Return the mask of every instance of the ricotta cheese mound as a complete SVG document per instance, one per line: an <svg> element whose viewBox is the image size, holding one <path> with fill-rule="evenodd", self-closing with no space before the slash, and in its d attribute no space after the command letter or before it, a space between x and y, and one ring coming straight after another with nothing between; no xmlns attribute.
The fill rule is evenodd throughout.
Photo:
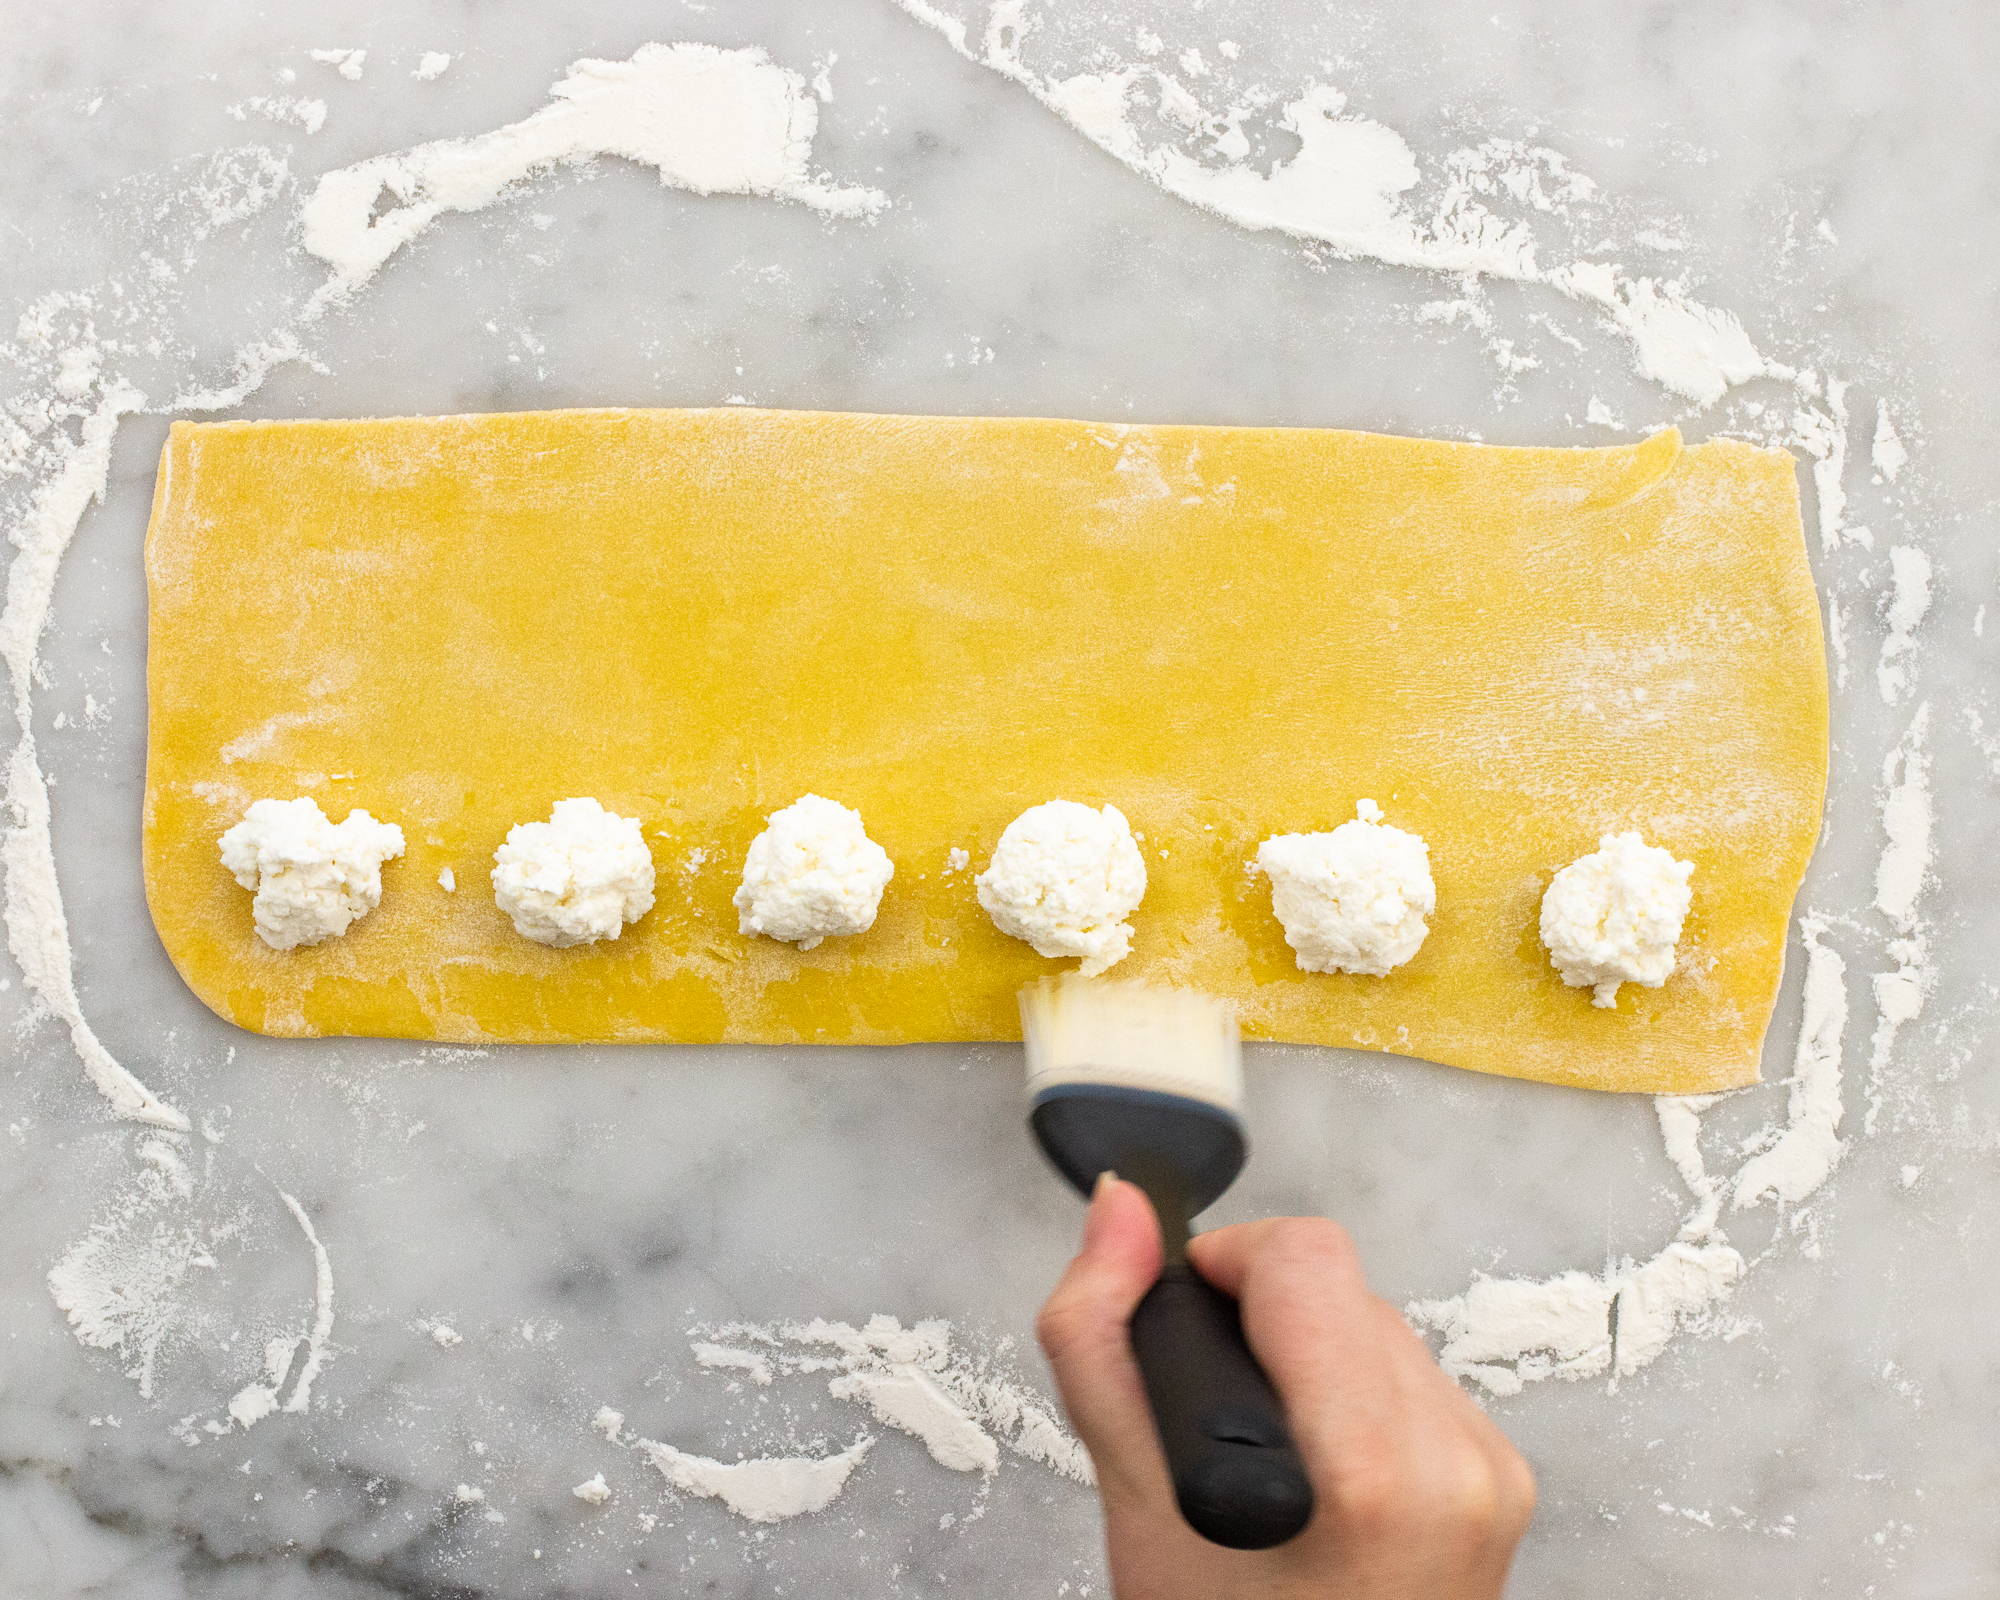
<svg viewBox="0 0 2000 1600"><path fill-rule="evenodd" d="M637 820L610 813L594 798L569 798L554 803L549 821L516 824L496 852L491 876L496 902L522 936L548 946L565 947L616 937L654 905L655 870Z"/></svg>
<svg viewBox="0 0 2000 1600"><path fill-rule="evenodd" d="M1383 811L1372 799L1361 799L1355 818L1327 832L1283 834L1271 837L1260 845L1255 863L1271 883L1273 908L1301 971L1381 976L1412 959L1429 932L1426 919L1436 908L1436 891L1424 838L1380 821Z"/></svg>
<svg viewBox="0 0 2000 1600"><path fill-rule="evenodd" d="M1593 1005L1614 1007L1619 987L1626 981L1658 989L1673 970L1677 943L1691 902L1691 863L1678 860L1666 849L1646 844L1637 831L1603 835L1598 849L1557 872L1541 902L1540 935L1565 985L1594 989Z"/></svg>
<svg viewBox="0 0 2000 1600"><path fill-rule="evenodd" d="M895 870L887 853L866 835L858 811L815 794L808 794L770 815L767 825L748 848L741 883L732 900L739 911L739 932L794 943L801 951L813 949L828 937L864 933L874 924L883 892Z"/></svg>
<svg viewBox="0 0 2000 1600"><path fill-rule="evenodd" d="M1142 901L1147 881L1144 863L1125 817L1111 804L1097 809L1073 801L1055 800L1033 806L1016 817L1003 831L987 869L974 879L979 902L1002 932L1028 943L1041 955L1052 958L1080 957L1082 975L1098 975L1124 958L1130 951L1132 931L1126 920Z"/></svg>
<svg viewBox="0 0 2000 1600"><path fill-rule="evenodd" d="M254 891L253 911L255 930L265 944L280 951L315 944L345 933L354 921L380 904L382 864L403 854L406 838L398 826L377 821L364 809L353 809L341 823L333 824L313 798L302 797L287 801L260 799L251 805L243 818L220 837L220 859L241 886Z"/></svg>

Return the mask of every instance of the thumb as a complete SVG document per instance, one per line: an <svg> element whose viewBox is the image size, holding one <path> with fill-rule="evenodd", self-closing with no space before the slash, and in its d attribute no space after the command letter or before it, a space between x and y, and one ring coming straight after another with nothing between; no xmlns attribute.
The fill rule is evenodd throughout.
<svg viewBox="0 0 2000 1600"><path fill-rule="evenodd" d="M1159 1225L1144 1192L1107 1172L1098 1182L1086 1221L1082 1246L1043 1307L1037 1321L1037 1337L1051 1365L1070 1421L1091 1455L1106 1502L1157 1499L1171 1504L1171 1486L1129 1337L1128 1324L1135 1309L1159 1276L1163 1259Z"/></svg>

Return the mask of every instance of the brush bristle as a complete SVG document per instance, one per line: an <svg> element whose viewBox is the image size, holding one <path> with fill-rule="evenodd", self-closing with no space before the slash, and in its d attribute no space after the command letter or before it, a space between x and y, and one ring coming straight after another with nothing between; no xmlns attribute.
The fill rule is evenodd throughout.
<svg viewBox="0 0 2000 1600"><path fill-rule="evenodd" d="M1084 979L1071 975L1025 987L1019 995L1031 1098L1062 1084L1103 1084L1199 1099L1234 1114L1242 1108L1239 1030L1233 1005L1197 992L1155 988L1136 982Z"/></svg>

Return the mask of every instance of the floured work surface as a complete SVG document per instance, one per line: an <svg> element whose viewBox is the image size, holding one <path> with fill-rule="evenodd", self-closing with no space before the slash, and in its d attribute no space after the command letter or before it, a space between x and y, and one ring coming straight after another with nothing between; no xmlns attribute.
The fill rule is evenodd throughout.
<svg viewBox="0 0 2000 1600"><path fill-rule="evenodd" d="M270 1035L369 1034L444 1040L894 1043L1018 1038L1014 991L1052 965L989 926L970 881L1015 813L1054 796L1120 806L1142 837L1151 882L1121 976L1195 985L1240 999L1249 1036L1382 1049L1486 1071L1610 1089L1692 1092L1754 1082L1795 893L1820 823L1828 721L1821 637L1789 456L1726 440L1684 449L1675 432L1609 450L1517 449L1318 431L721 410L538 413L387 421L176 424L165 451L149 538L151 714L144 867L154 920L179 971L222 1017ZM1418 957L1386 978L1299 973L1249 861L1264 836L1343 822L1362 796L1429 841L1440 904ZM378 909L328 945L274 953L252 936L250 898L218 863L215 840L253 798L313 795L336 820L358 805L407 832ZM1662 991L1626 987L1611 1011L1559 983L1537 938L1538 901L1552 871L1628 827L1696 864L1680 968ZM520 938L493 904L486 872L506 829L573 795L641 818L660 873L657 907L613 943L549 950ZM898 867L874 930L809 951L738 935L730 895L763 815L811 790L856 807Z"/></svg>

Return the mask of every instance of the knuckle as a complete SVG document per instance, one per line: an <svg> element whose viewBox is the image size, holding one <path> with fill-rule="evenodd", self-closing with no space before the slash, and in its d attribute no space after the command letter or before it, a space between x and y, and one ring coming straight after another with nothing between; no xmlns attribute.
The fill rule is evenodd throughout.
<svg viewBox="0 0 2000 1600"><path fill-rule="evenodd" d="M1470 1549L1484 1548L1517 1538L1533 1509L1533 1478L1518 1456L1493 1454L1471 1438L1443 1441L1413 1454L1385 1438L1354 1440L1324 1489L1329 1513L1347 1536L1365 1542L1387 1542L1414 1535Z"/></svg>
<svg viewBox="0 0 2000 1600"><path fill-rule="evenodd" d="M1503 1498L1509 1517L1511 1531L1517 1534L1531 1521L1538 1499L1538 1491L1535 1476L1525 1460L1509 1446L1502 1455L1499 1468L1502 1481Z"/></svg>
<svg viewBox="0 0 2000 1600"><path fill-rule="evenodd" d="M1407 1480L1374 1452L1361 1451L1341 1464L1326 1487L1327 1511L1347 1536L1364 1540L1387 1537L1397 1532L1411 1513Z"/></svg>
<svg viewBox="0 0 2000 1600"><path fill-rule="evenodd" d="M1084 1302L1059 1294L1048 1301L1038 1314L1035 1325L1037 1341L1052 1364L1060 1365L1103 1337L1101 1322Z"/></svg>
<svg viewBox="0 0 2000 1600"><path fill-rule="evenodd" d="M1269 1245L1273 1252L1294 1258L1349 1265L1358 1261L1356 1249L1346 1229L1330 1219L1317 1217L1289 1217L1274 1220L1270 1225Z"/></svg>

